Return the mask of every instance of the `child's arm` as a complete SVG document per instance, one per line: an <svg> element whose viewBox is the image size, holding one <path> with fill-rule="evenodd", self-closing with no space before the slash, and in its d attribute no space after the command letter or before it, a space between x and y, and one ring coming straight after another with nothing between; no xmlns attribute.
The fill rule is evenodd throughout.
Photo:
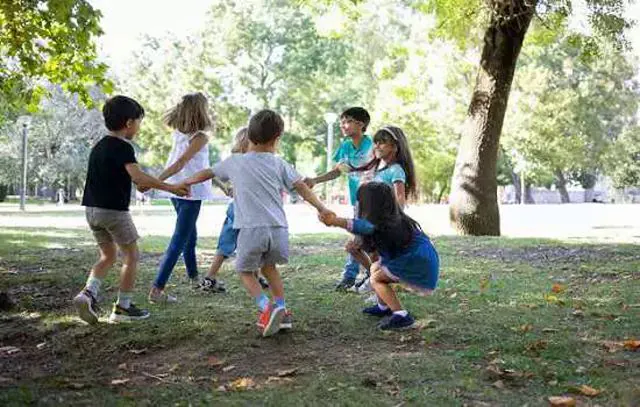
<svg viewBox="0 0 640 407"><path fill-rule="evenodd" d="M396 199L400 207L400 208L404 209L406 205L405 185L404 182L402 182L398 181L393 183L394 190L396 198Z"/></svg>
<svg viewBox="0 0 640 407"><path fill-rule="evenodd" d="M324 205L311 190L303 180L299 180L293 184L294 188L303 199L308 202L317 209L320 214L332 214L335 218L335 214L328 209Z"/></svg>
<svg viewBox="0 0 640 407"><path fill-rule="evenodd" d="M212 177L212 184L213 184L223 191L223 193L227 196L232 198L233 196L233 191L231 187L218 179L214 177L213 179Z"/></svg>
<svg viewBox="0 0 640 407"><path fill-rule="evenodd" d="M328 214L319 214L319 218L321 222L328 226L340 227L354 234L364 236L373 234L375 226L365 219L355 218L357 219L349 219L337 217L332 213Z"/></svg>
<svg viewBox="0 0 640 407"><path fill-rule="evenodd" d="M341 173L340 169L338 164L334 169L324 174L314 178L305 178L304 183L311 188L317 184L330 181L335 179L339 177Z"/></svg>
<svg viewBox="0 0 640 407"><path fill-rule="evenodd" d="M208 142L208 137L203 133L198 133L192 138L186 151L172 164L168 167L160 174L158 178L163 181L168 178L180 171L193 157L196 153L200 151Z"/></svg>
<svg viewBox="0 0 640 407"><path fill-rule="evenodd" d="M197 184L203 182L204 182L215 177L214 173L213 172L211 168L200 171L184 181L183 180L184 184L189 185Z"/></svg>
<svg viewBox="0 0 640 407"><path fill-rule="evenodd" d="M148 189L153 188L167 191L179 196L187 196L189 193L189 187L183 184L175 185L166 183L156 178L149 175L142 171L137 163L126 163L125 168L130 176L132 181L139 187Z"/></svg>

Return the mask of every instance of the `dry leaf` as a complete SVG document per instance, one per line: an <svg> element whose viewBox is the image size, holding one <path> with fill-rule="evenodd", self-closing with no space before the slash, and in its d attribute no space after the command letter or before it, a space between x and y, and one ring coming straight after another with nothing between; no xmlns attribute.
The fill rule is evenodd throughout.
<svg viewBox="0 0 640 407"><path fill-rule="evenodd" d="M145 353L147 350L147 348L143 348L145 349L133 349L129 350L129 352L135 355L139 355Z"/></svg>
<svg viewBox="0 0 640 407"><path fill-rule="evenodd" d="M229 390L238 391L242 391L255 387L255 383L252 378L241 378L237 379L232 382L227 386Z"/></svg>
<svg viewBox="0 0 640 407"><path fill-rule="evenodd" d="M277 376L279 377L283 377L292 376L296 374L298 370L298 368L291 368L293 369L280 370L277 372Z"/></svg>
<svg viewBox="0 0 640 407"><path fill-rule="evenodd" d="M558 294L558 293L562 293L567 290L565 289L568 288L564 285L558 283L554 283L551 289L552 292Z"/></svg>
<svg viewBox="0 0 640 407"><path fill-rule="evenodd" d="M577 309L572 312L572 315L575 317L584 317L584 311Z"/></svg>
<svg viewBox="0 0 640 407"><path fill-rule="evenodd" d="M501 380L497 380L496 382L492 383L492 386L499 389L504 389L505 387L505 385L503 381Z"/></svg>
<svg viewBox="0 0 640 407"><path fill-rule="evenodd" d="M126 378L122 378L124 379L113 379L111 382L112 385L121 385L126 383L130 381L130 379Z"/></svg>
<svg viewBox="0 0 640 407"><path fill-rule="evenodd" d="M231 365L227 366L222 369L224 373L225 372L228 372L234 369L235 369L236 366L234 365Z"/></svg>
<svg viewBox="0 0 640 407"><path fill-rule="evenodd" d="M548 398L548 400L551 406L562 407L572 407L576 406L576 401L575 399L571 397L559 396L553 396Z"/></svg>
<svg viewBox="0 0 640 407"><path fill-rule="evenodd" d="M520 332L525 333L530 331L533 329L533 325L531 324L525 324L521 326L520 325L519 330Z"/></svg>
<svg viewBox="0 0 640 407"><path fill-rule="evenodd" d="M21 349L14 346L3 346L5 347L0 347L0 353L4 353L8 355L11 355L17 353L21 351Z"/></svg>
<svg viewBox="0 0 640 407"><path fill-rule="evenodd" d="M605 349L607 349L608 352L612 353L617 351L623 348L624 345L622 343L614 341L603 341L601 343Z"/></svg>
<svg viewBox="0 0 640 407"><path fill-rule="evenodd" d="M624 348L630 350L636 350L640 349L640 340L625 340L623 344Z"/></svg>
<svg viewBox="0 0 640 407"><path fill-rule="evenodd" d="M596 396L601 393L601 390L598 390L591 387L587 385L581 385L579 389L580 393L584 395L592 397Z"/></svg>
<svg viewBox="0 0 640 407"><path fill-rule="evenodd" d="M221 360L214 356L209 356L208 359L208 365L211 367L217 367L222 365L223 363L224 365L224 361Z"/></svg>
<svg viewBox="0 0 640 407"><path fill-rule="evenodd" d="M122 363L118 365L118 369L122 370L126 370L127 369L127 365L126 363Z"/></svg>

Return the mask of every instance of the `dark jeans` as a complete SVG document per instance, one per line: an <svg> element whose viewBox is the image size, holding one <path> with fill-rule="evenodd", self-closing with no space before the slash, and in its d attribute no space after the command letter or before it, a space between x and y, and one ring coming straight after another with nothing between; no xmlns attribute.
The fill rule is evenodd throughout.
<svg viewBox="0 0 640 407"><path fill-rule="evenodd" d="M160 289L164 288L181 254L183 255L187 273L190 278L196 278L198 274L196 255L197 232L196 227L196 223L200 210L202 201L198 200L194 201L190 200L171 198L171 201L177 213L177 217L176 224L173 235L162 260L154 283L154 286Z"/></svg>

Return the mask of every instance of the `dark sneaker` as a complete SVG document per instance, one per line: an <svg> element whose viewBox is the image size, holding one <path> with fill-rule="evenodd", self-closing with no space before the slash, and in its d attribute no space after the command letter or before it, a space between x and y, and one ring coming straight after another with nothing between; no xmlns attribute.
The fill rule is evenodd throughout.
<svg viewBox="0 0 640 407"><path fill-rule="evenodd" d="M269 289L269 284L267 280L264 277L260 276L259 278L258 276L258 281L261 286L262 289L264 290Z"/></svg>
<svg viewBox="0 0 640 407"><path fill-rule="evenodd" d="M355 278L343 277L340 282L339 281L335 287L336 292L337 291L346 291L353 287L355 283Z"/></svg>
<svg viewBox="0 0 640 407"><path fill-rule="evenodd" d="M284 315L280 324L280 329L292 329L292 322L293 322L292 318L292 314L289 310L285 310L285 311Z"/></svg>
<svg viewBox="0 0 640 407"><path fill-rule="evenodd" d="M199 283L198 287L200 290L211 293L219 293L226 292L226 288L224 282L220 280L212 279L206 277Z"/></svg>
<svg viewBox="0 0 640 407"><path fill-rule="evenodd" d="M393 313L390 308L383 310L382 310L377 304L370 307L365 308L361 311L365 314L373 316L380 317L389 316L393 314Z"/></svg>
<svg viewBox="0 0 640 407"><path fill-rule="evenodd" d="M136 307L132 302L129 308L125 309L121 307L116 303L113 305L113 309L108 321L111 323L128 322L146 319L151 315L147 310L140 309Z"/></svg>
<svg viewBox="0 0 640 407"><path fill-rule="evenodd" d="M414 318L409 314L403 317L394 313L392 316L383 320L378 324L378 328L382 330L397 330L408 329L413 327L415 322Z"/></svg>
<svg viewBox="0 0 640 407"><path fill-rule="evenodd" d="M265 337L273 335L279 331L285 312L285 308L276 306L271 303L264 311L260 313L258 322L258 326L262 331L262 336Z"/></svg>
<svg viewBox="0 0 640 407"><path fill-rule="evenodd" d="M85 289L84 289L74 297L73 302L80 318L89 324L96 324L98 321L98 315L99 309L97 306L97 301L91 292Z"/></svg>

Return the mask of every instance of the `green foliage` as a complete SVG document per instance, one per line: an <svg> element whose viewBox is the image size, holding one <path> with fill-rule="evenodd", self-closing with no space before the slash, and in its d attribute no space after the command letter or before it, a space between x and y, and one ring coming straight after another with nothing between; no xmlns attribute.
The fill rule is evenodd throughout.
<svg viewBox="0 0 640 407"><path fill-rule="evenodd" d="M607 172L611 177L615 188L636 187L640 186L640 129L637 125L627 128L615 142L609 152L609 156L606 162L606 168Z"/></svg>
<svg viewBox="0 0 640 407"><path fill-rule="evenodd" d="M96 62L94 38L102 33L99 25L100 13L84 0L15 0L0 2L0 106L0 121L11 111L36 110L41 96L46 92L41 80L61 84L66 91L79 94L83 102L90 105L92 101L88 88L97 85L109 90L111 84L105 77L106 65Z"/></svg>

